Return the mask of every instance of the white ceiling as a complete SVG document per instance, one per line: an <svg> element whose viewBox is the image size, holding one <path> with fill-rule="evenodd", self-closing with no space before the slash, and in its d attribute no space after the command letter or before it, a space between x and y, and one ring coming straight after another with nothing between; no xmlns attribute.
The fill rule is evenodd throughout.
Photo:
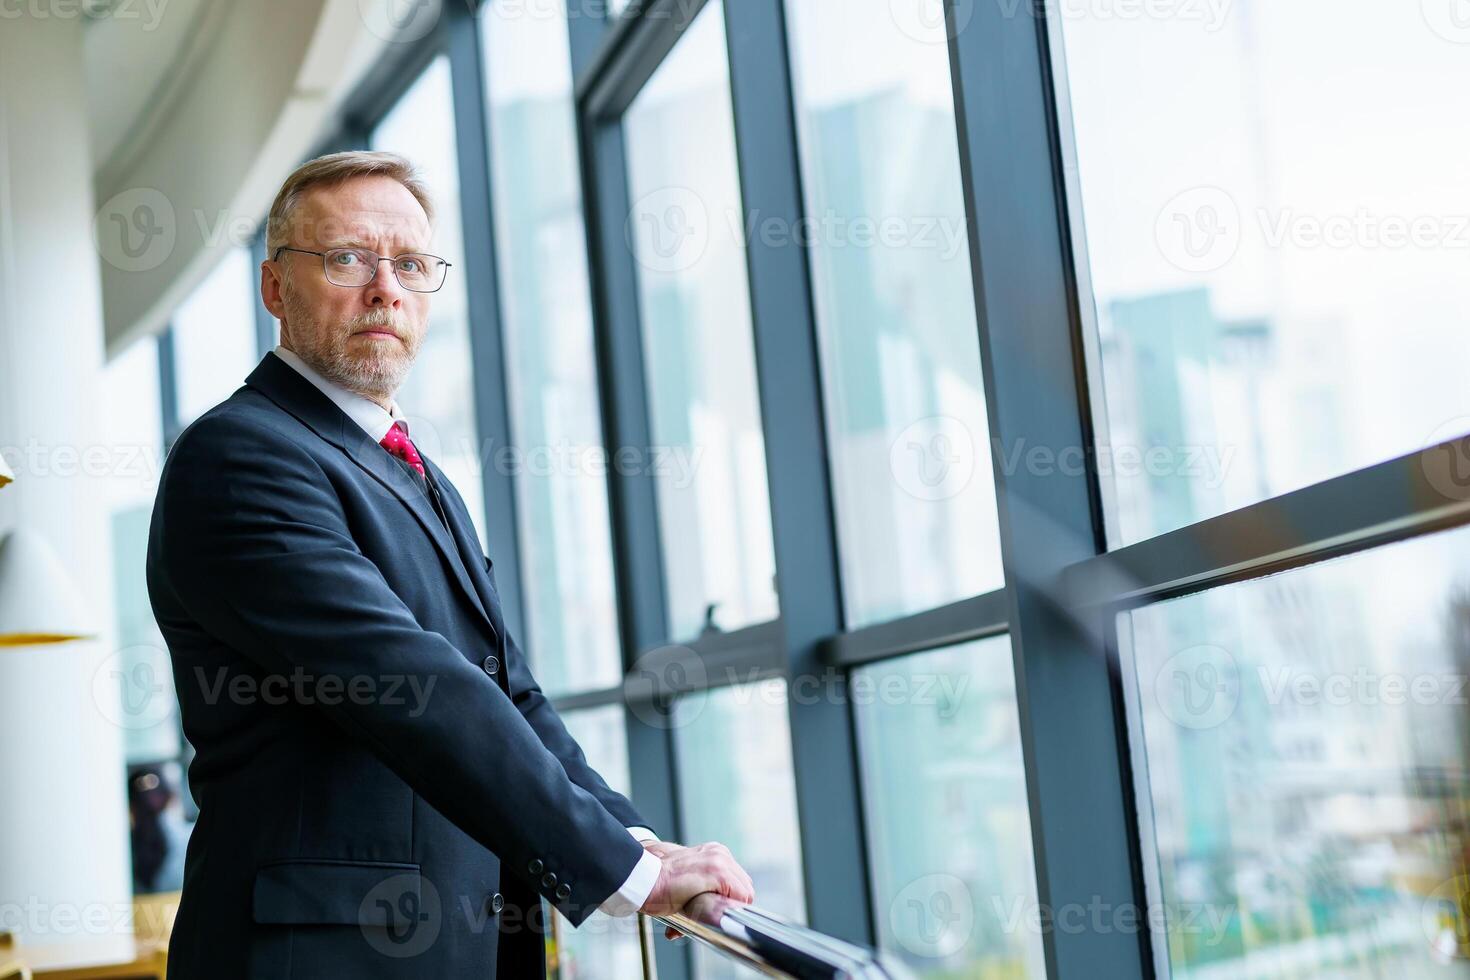
<svg viewBox="0 0 1470 980"><path fill-rule="evenodd" d="M152 9L140 0L112 0L107 9L95 11L86 24L84 43L94 170L103 169L128 143L130 137L146 129L147 112L156 112L169 102L170 89L186 79L190 52L206 47L217 34L222 20L213 9L222 6L222 0L155 0Z"/></svg>

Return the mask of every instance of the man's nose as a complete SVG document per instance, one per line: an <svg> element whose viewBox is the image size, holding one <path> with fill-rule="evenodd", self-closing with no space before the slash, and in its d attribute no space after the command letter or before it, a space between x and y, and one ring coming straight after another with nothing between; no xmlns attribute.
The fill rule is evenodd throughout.
<svg viewBox="0 0 1470 980"><path fill-rule="evenodd" d="M365 287L365 301L371 306L398 307L402 305L404 290L397 280L391 261L385 258L379 261L373 278Z"/></svg>

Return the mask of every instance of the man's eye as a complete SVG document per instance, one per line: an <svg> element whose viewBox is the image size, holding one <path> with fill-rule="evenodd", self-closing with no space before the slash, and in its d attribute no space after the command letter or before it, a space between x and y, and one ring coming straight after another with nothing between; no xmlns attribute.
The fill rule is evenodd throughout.
<svg viewBox="0 0 1470 980"><path fill-rule="evenodd" d="M411 273L416 273L421 271L421 262L415 258L404 258L399 261L399 267L400 271Z"/></svg>
<svg viewBox="0 0 1470 980"><path fill-rule="evenodd" d="M342 252L335 255L335 262L340 265L348 266L357 264L361 261L361 257L355 252Z"/></svg>

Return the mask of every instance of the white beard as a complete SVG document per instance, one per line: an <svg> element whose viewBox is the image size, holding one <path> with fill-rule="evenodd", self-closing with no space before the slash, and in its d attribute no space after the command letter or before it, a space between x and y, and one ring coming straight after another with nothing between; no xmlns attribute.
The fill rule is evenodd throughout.
<svg viewBox="0 0 1470 980"><path fill-rule="evenodd" d="M421 346L422 331L417 331L388 309L374 309L358 315L334 329L327 329L313 317L288 286L284 299L288 322L296 327L291 332L292 349L309 365L325 378L343 387L376 401L388 402L404 382ZM347 350L348 339L353 333L369 327L385 327L394 331L403 341L402 348L388 343L386 352L374 346L366 353L352 353Z"/></svg>

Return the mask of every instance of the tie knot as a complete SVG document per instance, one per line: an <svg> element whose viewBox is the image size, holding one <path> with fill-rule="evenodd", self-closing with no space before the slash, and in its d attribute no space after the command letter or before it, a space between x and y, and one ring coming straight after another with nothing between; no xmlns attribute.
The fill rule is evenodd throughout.
<svg viewBox="0 0 1470 980"><path fill-rule="evenodd" d="M406 423L400 420L394 422L382 439L380 443L389 453L409 464L422 476L427 476L420 456L408 435Z"/></svg>

